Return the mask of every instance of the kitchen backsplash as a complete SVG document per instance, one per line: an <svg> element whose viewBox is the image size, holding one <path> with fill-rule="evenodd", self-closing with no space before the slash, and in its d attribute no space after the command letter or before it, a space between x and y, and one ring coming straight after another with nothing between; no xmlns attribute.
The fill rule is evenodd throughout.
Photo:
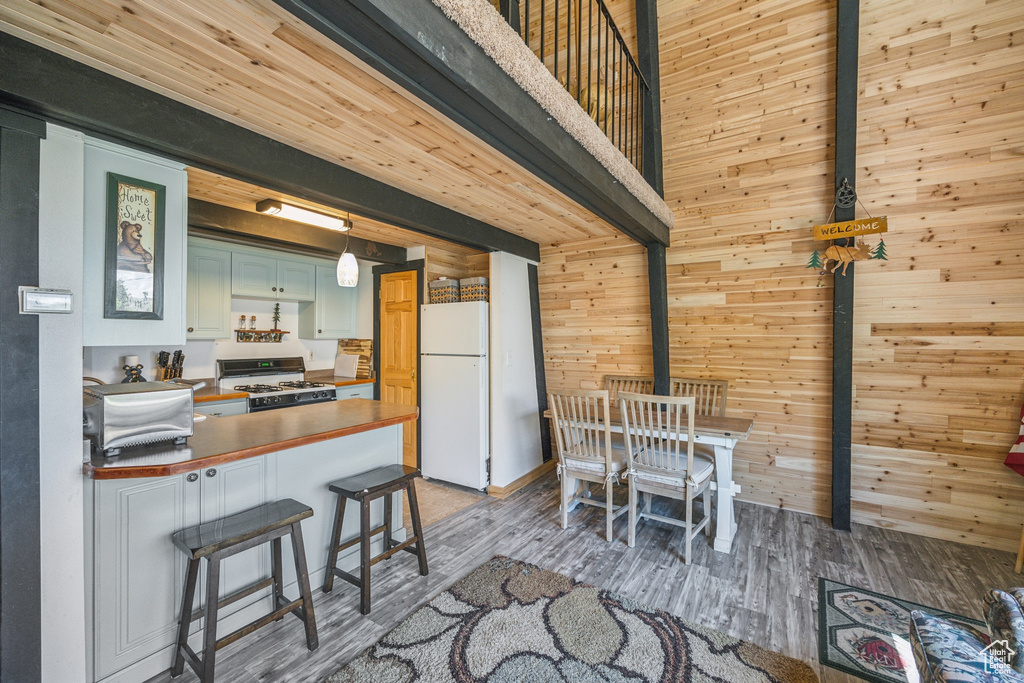
<svg viewBox="0 0 1024 683"><path fill-rule="evenodd" d="M171 351L182 348L185 356L183 374L184 378L207 378L215 376L215 361L222 358L287 357L302 357L308 370L333 369L337 346L336 340L311 340L298 338L298 303L281 301L279 329L290 331L281 343L244 343L228 340L187 342L183 347L85 347L83 365L84 375L94 377L106 382L120 381L125 376L121 368L125 355L137 355L144 366L143 377L149 381L155 378L157 353L162 350ZM232 324L237 327L239 317L244 314L248 320L254 314L258 329L270 329L273 325L272 318L275 302L251 299L233 298L232 303ZM359 324L361 336L372 336L372 322L363 320L365 307L361 306Z"/></svg>

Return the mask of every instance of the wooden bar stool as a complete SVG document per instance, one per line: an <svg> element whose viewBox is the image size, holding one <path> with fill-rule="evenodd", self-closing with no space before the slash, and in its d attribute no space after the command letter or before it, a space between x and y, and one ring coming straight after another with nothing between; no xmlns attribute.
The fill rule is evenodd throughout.
<svg viewBox="0 0 1024 683"><path fill-rule="evenodd" d="M420 574L426 577L428 569L414 484L412 480L422 475L418 469L402 465L390 465L330 483L329 489L338 494L337 510L323 592L331 593L335 575L360 588L360 611L363 615L370 613L370 567L402 550L417 554ZM408 496L414 535L398 544L392 538L392 501L391 494L404 489ZM360 502L360 536L340 544L345 507L347 498ZM342 551L356 544L360 544L360 573L358 577L337 568L338 555ZM384 518L382 526L370 529L370 502L378 498L384 498ZM371 537L384 532L384 551L375 557L370 558L370 547Z"/></svg>
<svg viewBox="0 0 1024 683"><path fill-rule="evenodd" d="M174 544L190 557L180 619L175 661L171 671L172 676L181 675L187 660L203 683L213 683L217 650L290 613L294 614L304 623L308 650L313 651L319 646L300 524L301 520L313 515L311 508L292 499L284 499L257 507L243 512L182 530L173 535ZM270 542L272 551L272 576L220 600L218 595L221 560L243 551ZM218 609L271 586L274 593L274 611L220 639L216 637ZM288 601L283 593L281 536L291 534L296 573L301 595L298 600ZM207 558L207 591L206 608L192 611L200 562L203 557ZM205 616L203 651L198 656L188 644L189 627L193 621Z"/></svg>

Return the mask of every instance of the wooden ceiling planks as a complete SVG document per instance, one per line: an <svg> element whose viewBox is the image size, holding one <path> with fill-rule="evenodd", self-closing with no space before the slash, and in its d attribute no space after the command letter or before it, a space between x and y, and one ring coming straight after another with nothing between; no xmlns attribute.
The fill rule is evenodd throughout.
<svg viewBox="0 0 1024 683"><path fill-rule="evenodd" d="M422 245L433 247L465 257L481 254L479 250L456 244L420 233L400 228L368 218L351 214L281 193L267 190L257 186L190 166L187 170L189 183L188 190L189 197L246 211L255 212L255 203L263 199L272 199L333 215L348 215L353 223L352 236L407 248Z"/></svg>
<svg viewBox="0 0 1024 683"><path fill-rule="evenodd" d="M614 228L417 100L267 0L225 0L200 4L178 0L79 0L57 3L10 0L0 5L0 28L30 41L403 190L542 244L616 234Z"/></svg>

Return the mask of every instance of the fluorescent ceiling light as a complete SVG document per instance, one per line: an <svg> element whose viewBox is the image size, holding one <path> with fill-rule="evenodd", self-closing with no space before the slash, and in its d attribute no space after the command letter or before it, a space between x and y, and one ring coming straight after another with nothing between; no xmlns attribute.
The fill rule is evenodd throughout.
<svg viewBox="0 0 1024 683"><path fill-rule="evenodd" d="M265 199L256 204L256 212L277 216L285 219L343 232L351 229L351 221L295 206L275 200Z"/></svg>

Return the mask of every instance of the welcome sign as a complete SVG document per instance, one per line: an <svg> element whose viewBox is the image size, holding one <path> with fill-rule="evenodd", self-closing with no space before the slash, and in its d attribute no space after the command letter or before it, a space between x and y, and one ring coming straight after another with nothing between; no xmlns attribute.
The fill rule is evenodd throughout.
<svg viewBox="0 0 1024 683"><path fill-rule="evenodd" d="M840 239L857 236L887 232L887 217L882 217L862 219L814 226L814 240L819 241Z"/></svg>

